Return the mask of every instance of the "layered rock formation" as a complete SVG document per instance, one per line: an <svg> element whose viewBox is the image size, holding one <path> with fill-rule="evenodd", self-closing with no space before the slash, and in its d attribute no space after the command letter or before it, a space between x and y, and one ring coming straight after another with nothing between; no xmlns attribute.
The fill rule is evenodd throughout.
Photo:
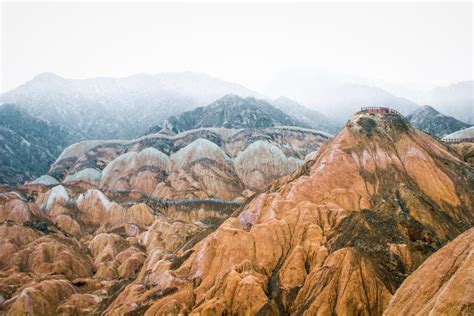
<svg viewBox="0 0 474 316"><path fill-rule="evenodd" d="M77 143L66 149L51 168L49 182L54 177L68 183L81 181L90 183L105 191L136 191L156 198L167 199L216 198L228 200L245 198L256 192L262 192L274 179L292 173L309 152L316 151L331 136L318 131L293 127L276 127L278 128L233 130L229 129L203 129L190 131L174 136L156 134L130 141L94 141ZM46 181L38 178L38 182L45 183Z"/></svg>
<svg viewBox="0 0 474 316"><path fill-rule="evenodd" d="M60 314L152 315L173 314L332 314L374 314L425 311L443 311L456 305L453 311L470 313L470 299L456 281L461 277L469 279L471 231L446 246L444 245L474 225L473 170L444 144L413 128L402 117L392 114L356 114L335 138L313 153L298 142L318 143L320 137L300 129L280 129L270 132L200 130L176 137L153 137L131 142L82 144L69 148L56 163L58 174L73 175L104 163L99 186L84 181L87 177L56 184L49 178L14 189L2 187L0 193L0 313L53 315ZM300 164L307 155L306 161L294 172L275 180L267 189L244 202L210 198L208 192L231 192L237 178L243 186L236 191L260 185L260 173L272 174L253 161L268 156L266 167L285 175L284 162ZM156 171L155 165L167 176L156 186L179 192L171 200L151 198L146 191L156 191L154 179L138 192L132 179L142 172ZM418 301L408 295L412 288L424 282ZM422 281L434 265L446 273L430 275L432 282ZM206 192L206 198L196 196L198 192ZM149 146L158 142L162 147ZM284 147L289 138L294 140Z"/></svg>
<svg viewBox="0 0 474 316"><path fill-rule="evenodd" d="M125 286L140 275L144 264L151 265L162 259L180 261L174 252L183 247L191 247L210 232L239 207L240 203L215 200L162 201L149 199L140 194L122 192L107 196L96 188L85 189L81 182L71 182L64 185L29 184L17 189L0 193L0 314L17 315L23 314L40 315L74 314L79 315L102 314Z"/></svg>
<svg viewBox="0 0 474 316"><path fill-rule="evenodd" d="M152 273L139 277L120 294L108 309L109 314L146 311L146 315L187 313L218 314L232 313L241 314L382 314L396 290L407 276L419 266L430 254L474 224L472 192L472 171L442 144L409 126L401 117L392 114L380 115L359 114L355 116L335 139L325 146L295 174L282 178L266 192L254 198L237 214L228 219L213 233L201 241L189 252L178 252L183 258L190 257L177 266L171 261L163 260L145 268Z"/></svg>

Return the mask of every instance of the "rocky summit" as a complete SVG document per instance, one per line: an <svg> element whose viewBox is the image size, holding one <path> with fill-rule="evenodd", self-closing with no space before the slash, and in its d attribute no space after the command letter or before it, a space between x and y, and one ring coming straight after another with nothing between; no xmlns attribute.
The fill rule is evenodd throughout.
<svg viewBox="0 0 474 316"><path fill-rule="evenodd" d="M453 149L411 126L408 121L398 114L359 112L351 118L341 132L330 141L314 131L293 127L243 130L199 129L171 136L156 134L130 141L98 141L78 143L67 148L52 166L48 175L17 188L1 187L0 198L0 313L10 315L176 315L186 314L209 315L335 315L471 314L474 301L472 294L472 227L474 223L474 174L472 168ZM265 164L255 162L264 158Z"/></svg>
<svg viewBox="0 0 474 316"><path fill-rule="evenodd" d="M208 127L241 128L263 128L279 126L290 126L311 127L311 125L298 120L282 111L266 101L251 97L243 98L237 95L227 95L204 107L199 107L191 111L184 112L177 116L172 116L162 124L164 126L152 127L147 133L160 131L163 133L174 134L193 129ZM322 123L319 127L325 127Z"/></svg>

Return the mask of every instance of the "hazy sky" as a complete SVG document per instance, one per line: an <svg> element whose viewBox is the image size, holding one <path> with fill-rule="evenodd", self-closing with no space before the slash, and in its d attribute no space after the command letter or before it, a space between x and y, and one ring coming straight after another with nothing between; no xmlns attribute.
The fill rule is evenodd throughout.
<svg viewBox="0 0 474 316"><path fill-rule="evenodd" d="M472 79L473 31L473 3L456 4L448 3L395 4L385 3L346 4L306 3L217 4L127 3L2 3L2 84L1 91L10 90L42 72L53 72L68 78L80 78L102 76L126 76L140 72L153 73L171 71L194 71L207 73L226 80L235 81L257 90L276 73L286 69L318 69L380 79L396 83L416 82L437 85Z"/></svg>

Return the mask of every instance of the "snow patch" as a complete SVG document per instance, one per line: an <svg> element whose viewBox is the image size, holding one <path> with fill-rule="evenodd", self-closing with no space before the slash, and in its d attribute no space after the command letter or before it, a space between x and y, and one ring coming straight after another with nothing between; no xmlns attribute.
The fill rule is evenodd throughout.
<svg viewBox="0 0 474 316"><path fill-rule="evenodd" d="M79 171L73 174L69 175L65 178L64 183L75 181L83 181L95 184L99 184L101 177L102 172L94 168L87 168Z"/></svg>
<svg viewBox="0 0 474 316"><path fill-rule="evenodd" d="M58 185L51 189L48 198L45 208L46 211L49 211L53 205L57 202L67 203L69 200L69 196L66 189L61 185Z"/></svg>
<svg viewBox="0 0 474 316"><path fill-rule="evenodd" d="M442 138L444 139L448 139L467 138L474 138L474 126L468 128L455 132L444 137Z"/></svg>
<svg viewBox="0 0 474 316"><path fill-rule="evenodd" d="M168 156L155 148L150 147L138 152L129 152L121 155L113 160L104 168L100 182L101 186L107 183L112 179L129 175L133 173L142 167L158 167L168 172L170 168L170 160Z"/></svg>
<svg viewBox="0 0 474 316"><path fill-rule="evenodd" d="M202 138L199 138L194 141L178 151L171 156L172 166L174 170L178 170L184 168L193 162L199 160L204 159L208 159L224 164L231 162L231 160L226 154L219 146L214 143Z"/></svg>
<svg viewBox="0 0 474 316"><path fill-rule="evenodd" d="M29 183L36 184L53 185L58 185L60 182L58 180L51 176L47 175L42 175L42 176L38 178L31 182Z"/></svg>
<svg viewBox="0 0 474 316"><path fill-rule="evenodd" d="M84 193L79 196L77 200L77 205L80 207L85 202L89 200L98 200L102 205L104 209L108 211L110 207L110 202L106 196L100 191L96 189L89 189Z"/></svg>

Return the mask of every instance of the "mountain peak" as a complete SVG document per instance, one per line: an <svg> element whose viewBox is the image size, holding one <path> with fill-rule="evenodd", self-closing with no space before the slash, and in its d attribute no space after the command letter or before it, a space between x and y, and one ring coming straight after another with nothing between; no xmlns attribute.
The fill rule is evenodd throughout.
<svg viewBox="0 0 474 316"><path fill-rule="evenodd" d="M32 81L43 81L60 80L64 80L64 78L54 73L50 72L42 72L44 73L40 73L33 78Z"/></svg>
<svg viewBox="0 0 474 316"><path fill-rule="evenodd" d="M345 126L362 133L370 138L373 134L378 134L381 136L393 136L399 133L408 131L410 127L409 122L402 116L398 114L389 112L390 113L376 113L359 111L353 116Z"/></svg>
<svg viewBox="0 0 474 316"><path fill-rule="evenodd" d="M222 127L231 129L248 128L263 128L279 126L291 126L308 127L310 126L283 112L264 100L258 99L251 97L244 98L234 94L227 94L207 106L197 108L194 110L185 112L177 116L171 116L164 123L163 133L178 133L188 130L206 127ZM156 131L157 129L152 127L149 131Z"/></svg>
<svg viewBox="0 0 474 316"><path fill-rule="evenodd" d="M429 105L424 105L416 110L407 117L411 124L427 133L437 137L442 137L462 129L469 127L470 125L460 121L452 117L444 115L431 106Z"/></svg>
<svg viewBox="0 0 474 316"><path fill-rule="evenodd" d="M249 98L244 98L238 95L234 94L227 94L213 102L211 105L220 105L220 104L232 102L233 103L240 102L244 102L244 101Z"/></svg>

